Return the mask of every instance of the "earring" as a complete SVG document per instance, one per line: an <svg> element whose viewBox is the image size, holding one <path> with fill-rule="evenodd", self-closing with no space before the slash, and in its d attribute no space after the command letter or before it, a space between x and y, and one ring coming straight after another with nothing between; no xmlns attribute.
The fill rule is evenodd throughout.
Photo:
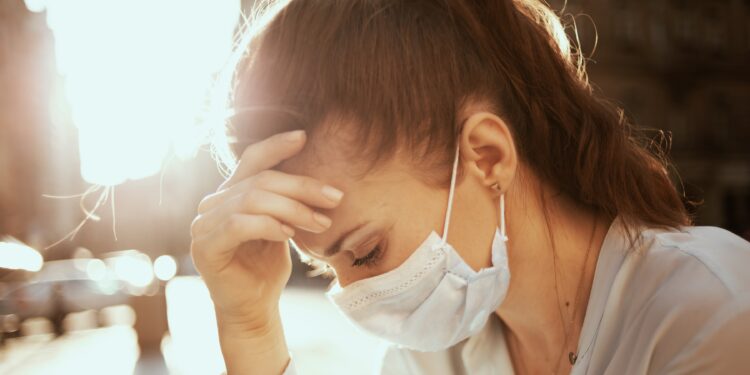
<svg viewBox="0 0 750 375"><path fill-rule="evenodd" d="M500 191L501 189L498 182L496 182L492 184L491 187L492 188L496 190Z"/></svg>

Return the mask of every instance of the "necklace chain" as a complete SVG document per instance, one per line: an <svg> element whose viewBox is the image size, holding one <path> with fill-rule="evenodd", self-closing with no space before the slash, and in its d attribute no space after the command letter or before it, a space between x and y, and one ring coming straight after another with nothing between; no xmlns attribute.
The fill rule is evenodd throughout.
<svg viewBox="0 0 750 375"><path fill-rule="evenodd" d="M597 222L595 218L591 233L587 250L584 258L583 269L579 278L573 309L573 316L570 321L570 327L571 329L577 315L577 309L579 302L580 293L583 285L583 281L588 265L588 261L597 227ZM556 362L555 374L559 374L559 366L563 353L566 353L569 340L568 327L565 326L565 319L563 318L562 309L559 297L559 292L557 282L557 276L555 276L555 285L558 302L558 306L565 337L565 341ZM577 352L570 351L568 355L571 365L575 365L577 358ZM554 254L553 255L553 259L556 269L556 262L554 259L556 256L556 251L553 240L552 245ZM522 362L520 357L516 357L519 365L525 368L525 363ZM506 332L506 338L507 336L507 326L503 323L503 328Z"/></svg>
<svg viewBox="0 0 750 375"><path fill-rule="evenodd" d="M558 302L558 306L565 336L565 341L556 362L556 369L555 374L559 373L560 361L564 352L568 351L568 358L571 365L574 365L578 359L576 351L569 351L567 350L570 339L570 332L573 328L580 304L580 299L581 291L588 266L588 260L590 255L597 226L597 222L595 217L591 232L585 257L584 256L583 268L579 278L575 296L570 321L567 327L564 321L557 282L555 283ZM557 280L557 276L555 276L555 280ZM556 253L552 256L555 257Z"/></svg>

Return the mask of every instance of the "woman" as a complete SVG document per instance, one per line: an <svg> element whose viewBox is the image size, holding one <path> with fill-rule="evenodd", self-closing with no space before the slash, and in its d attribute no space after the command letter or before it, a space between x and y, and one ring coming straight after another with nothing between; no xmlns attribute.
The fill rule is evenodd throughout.
<svg viewBox="0 0 750 375"><path fill-rule="evenodd" d="M240 160L219 190L202 201L192 227L192 255L215 303L223 353L229 374L292 374L295 370L286 346L278 310L278 299L291 273L288 239L307 260L331 268L336 278L327 295L356 326L396 344L387 351L381 372L386 374L621 373L737 373L750 368L747 350L750 338L750 244L719 228L693 227L659 150L647 150L618 108L595 96L586 79L580 56L573 54L557 17L538 0L430 1L380 0L294 0L266 8L248 30L235 76L232 104L236 112L229 128L232 150Z"/></svg>

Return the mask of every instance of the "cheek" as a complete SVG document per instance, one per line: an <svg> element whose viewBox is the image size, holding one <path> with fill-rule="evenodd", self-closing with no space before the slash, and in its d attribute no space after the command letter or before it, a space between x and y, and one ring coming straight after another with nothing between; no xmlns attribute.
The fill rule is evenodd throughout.
<svg viewBox="0 0 750 375"><path fill-rule="evenodd" d="M363 277L354 277L350 271L349 273L347 269L342 271L336 270L336 277L340 286L341 287L345 287L354 282L360 280L365 278Z"/></svg>

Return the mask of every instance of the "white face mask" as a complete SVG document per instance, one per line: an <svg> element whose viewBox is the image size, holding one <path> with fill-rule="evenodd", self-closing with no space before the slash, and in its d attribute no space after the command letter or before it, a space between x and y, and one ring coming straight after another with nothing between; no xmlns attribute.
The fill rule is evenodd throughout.
<svg viewBox="0 0 750 375"><path fill-rule="evenodd" d="M448 205L442 238L433 230L417 249L398 267L388 272L370 278L359 280L343 288L336 281L326 295L354 325L376 336L407 348L422 351L436 351L445 349L480 331L490 315L499 307L506 295L510 279L507 254L505 228L504 197L500 196L500 228L496 229L492 245L492 267L484 268L477 272L467 265L451 245L446 242L458 163L458 148L453 167Z"/></svg>

